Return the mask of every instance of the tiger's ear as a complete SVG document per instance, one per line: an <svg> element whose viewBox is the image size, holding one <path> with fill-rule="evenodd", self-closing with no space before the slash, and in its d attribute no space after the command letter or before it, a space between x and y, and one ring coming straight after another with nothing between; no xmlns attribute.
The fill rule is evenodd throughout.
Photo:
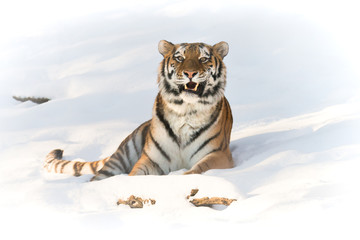
<svg viewBox="0 0 360 240"><path fill-rule="evenodd" d="M173 50L174 46L174 44L172 44L172 43L165 40L161 40L158 45L158 49L160 53L164 56L166 55Z"/></svg>
<svg viewBox="0 0 360 240"><path fill-rule="evenodd" d="M222 59L227 55L229 50L229 46L227 42L221 41L223 42L220 42L214 45L213 48L214 52L215 52L219 55L220 55Z"/></svg>

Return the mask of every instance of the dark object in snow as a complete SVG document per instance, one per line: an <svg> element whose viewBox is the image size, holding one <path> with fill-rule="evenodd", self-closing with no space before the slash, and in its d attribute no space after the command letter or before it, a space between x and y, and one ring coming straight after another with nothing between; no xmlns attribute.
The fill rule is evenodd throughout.
<svg viewBox="0 0 360 240"><path fill-rule="evenodd" d="M13 96L14 99L21 102L31 101L32 102L38 104L46 103L47 102L51 100L48 98L43 98L45 97L40 98L34 97L21 97Z"/></svg>
<svg viewBox="0 0 360 240"><path fill-rule="evenodd" d="M143 205L149 203L152 205L153 205L157 202L153 199L143 199L139 197L135 197L134 195L131 195L126 201L121 199L118 200L117 205L123 204L125 205L129 205L131 209L132 208L143 208Z"/></svg>
<svg viewBox="0 0 360 240"><path fill-rule="evenodd" d="M229 206L233 201L237 201L236 199L232 199L221 197L210 197L212 198L206 197L202 197L204 198L193 198L193 199L189 201L197 207L201 206L205 206L212 207L212 205L220 205ZM197 193L200 190L198 189L192 189L190 195L187 196L187 199L190 199L190 197L194 197Z"/></svg>
<svg viewBox="0 0 360 240"><path fill-rule="evenodd" d="M189 201L197 207L202 206L212 207L212 205L220 205L229 206L233 201L237 201L236 199L232 199L221 197L205 197L201 198L194 198ZM153 199L143 199L139 197L134 197L136 196L132 195L126 200L119 199L117 202L117 206L118 205L122 204L130 206L130 208L143 208L144 204L149 204L153 205L157 202ZM187 196L186 199L189 199L193 197L198 193L199 189L192 189L190 195Z"/></svg>
<svg viewBox="0 0 360 240"><path fill-rule="evenodd" d="M230 199L222 197L213 197L211 198L207 197L203 197L205 198L201 198L195 199L195 198L189 201L197 207L202 206L207 206L211 207L213 205L223 205L228 206L234 201L236 201L236 199Z"/></svg>
<svg viewBox="0 0 360 240"><path fill-rule="evenodd" d="M190 195L187 196L187 199L191 199L189 198L192 197L196 195L199 190L200 189L192 189Z"/></svg>

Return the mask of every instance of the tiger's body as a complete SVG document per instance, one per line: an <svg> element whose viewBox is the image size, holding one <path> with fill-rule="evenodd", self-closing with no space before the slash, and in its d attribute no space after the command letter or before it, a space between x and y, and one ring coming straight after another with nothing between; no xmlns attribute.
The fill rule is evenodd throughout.
<svg viewBox="0 0 360 240"><path fill-rule="evenodd" d="M63 151L59 149L54 150L47 155L44 167L49 172L68 173L78 176L84 174L94 174L93 180L98 180L119 174L140 175L161 175L184 168L190 169L184 174L201 173L211 169L233 168L233 161L229 146L232 123L232 116L230 106L224 95L224 91L226 83L226 69L222 60L228 54L228 43L221 42L212 46L201 43L181 44L173 44L162 39L159 44L159 51L164 57L159 67L158 76L159 91L153 107L152 119L142 124L125 139L111 156L102 160L93 162L83 162L63 160L62 155Z"/></svg>

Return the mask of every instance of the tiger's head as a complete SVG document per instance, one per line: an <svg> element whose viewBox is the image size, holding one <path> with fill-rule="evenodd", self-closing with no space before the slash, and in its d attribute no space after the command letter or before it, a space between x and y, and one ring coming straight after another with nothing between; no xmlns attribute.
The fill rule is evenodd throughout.
<svg viewBox="0 0 360 240"><path fill-rule="evenodd" d="M229 48L227 42L221 42L212 46L202 43L191 43L173 44L165 40L161 40L158 47L160 53L165 57L160 64L158 80L160 93L164 99L171 103L179 104L186 103L192 103L213 104L219 101L223 96L226 83L226 69L222 60L227 54Z"/></svg>

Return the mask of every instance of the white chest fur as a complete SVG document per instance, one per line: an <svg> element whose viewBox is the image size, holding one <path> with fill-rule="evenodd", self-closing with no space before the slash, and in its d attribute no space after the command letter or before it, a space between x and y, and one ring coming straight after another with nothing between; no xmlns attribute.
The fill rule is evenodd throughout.
<svg viewBox="0 0 360 240"><path fill-rule="evenodd" d="M181 147L188 145L191 138L193 134L203 127L208 123L212 113L214 110L215 106L204 106L197 104L185 104L185 103L179 106L171 104L171 110L166 113L166 117L168 120L172 129L177 136Z"/></svg>

